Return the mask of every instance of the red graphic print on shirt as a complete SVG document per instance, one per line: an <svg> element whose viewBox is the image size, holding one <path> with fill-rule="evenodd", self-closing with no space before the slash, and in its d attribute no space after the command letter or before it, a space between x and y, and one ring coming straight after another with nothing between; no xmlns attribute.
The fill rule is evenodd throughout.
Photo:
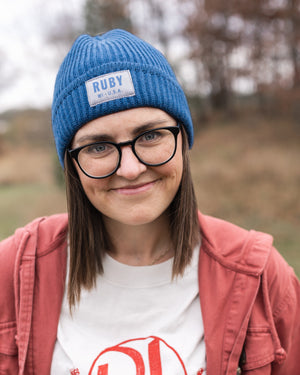
<svg viewBox="0 0 300 375"><path fill-rule="evenodd" d="M188 375L182 360L177 352L163 340L155 336L151 336L146 338L142 338L125 341L115 346L103 350L94 361L88 375L120 375L120 368L124 374L129 375L171 375L169 374Z"/></svg>

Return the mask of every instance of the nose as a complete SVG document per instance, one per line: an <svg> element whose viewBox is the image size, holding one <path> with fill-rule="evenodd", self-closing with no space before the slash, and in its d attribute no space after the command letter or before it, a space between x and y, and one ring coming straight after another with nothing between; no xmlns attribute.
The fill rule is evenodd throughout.
<svg viewBox="0 0 300 375"><path fill-rule="evenodd" d="M116 175L123 177L129 180L133 180L135 179L141 174L146 171L147 167L147 166L140 162L134 154L130 145L126 146L122 146L122 154L120 166L116 172Z"/></svg>

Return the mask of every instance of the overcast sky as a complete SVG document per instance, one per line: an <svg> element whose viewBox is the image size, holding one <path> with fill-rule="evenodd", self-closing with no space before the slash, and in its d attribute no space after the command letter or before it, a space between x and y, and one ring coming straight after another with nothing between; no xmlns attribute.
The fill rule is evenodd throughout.
<svg viewBox="0 0 300 375"><path fill-rule="evenodd" d="M55 28L57 19L62 15L71 12L74 19L80 18L83 0L52 0L48 1L42 0L0 0L0 113L8 109L30 106L39 107L44 107L50 105L52 97L53 88L55 77L59 64L58 54L55 45L49 45L45 43L45 38L49 29Z"/></svg>

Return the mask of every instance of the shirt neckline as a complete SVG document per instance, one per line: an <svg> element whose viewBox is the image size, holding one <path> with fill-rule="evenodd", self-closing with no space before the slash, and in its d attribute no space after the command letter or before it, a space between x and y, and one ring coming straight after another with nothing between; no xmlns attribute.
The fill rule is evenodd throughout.
<svg viewBox="0 0 300 375"><path fill-rule="evenodd" d="M174 257L171 258L161 263L147 266L135 266L127 265L116 260L108 254L105 254L102 262L104 271L101 277L102 277L108 282L117 286L136 289L147 288L169 284L173 281L177 282L175 277L174 281L172 275L172 270ZM198 264L198 260L200 248L199 243L194 249L191 263L186 268L184 274L187 274L194 266Z"/></svg>
<svg viewBox="0 0 300 375"><path fill-rule="evenodd" d="M106 253L103 260L103 270L104 268L103 278L110 283L126 288L136 288L134 289L151 287L169 283L172 279L172 273L173 257L164 262L155 265L147 266L135 266L127 265L116 260Z"/></svg>

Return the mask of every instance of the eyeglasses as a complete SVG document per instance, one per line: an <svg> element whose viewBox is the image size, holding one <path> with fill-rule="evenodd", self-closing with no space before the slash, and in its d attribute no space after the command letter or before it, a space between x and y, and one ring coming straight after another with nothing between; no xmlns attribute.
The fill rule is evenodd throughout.
<svg viewBox="0 0 300 375"><path fill-rule="evenodd" d="M131 140L125 142L117 143L106 141L91 143L68 151L70 156L74 158L82 172L90 178L100 179L108 177L115 173L120 166L122 155L122 147L131 146L133 153L140 162L148 166L160 166L166 163L172 159L176 152L177 146L177 138L180 128L178 124L177 126L163 127L146 131Z"/></svg>

